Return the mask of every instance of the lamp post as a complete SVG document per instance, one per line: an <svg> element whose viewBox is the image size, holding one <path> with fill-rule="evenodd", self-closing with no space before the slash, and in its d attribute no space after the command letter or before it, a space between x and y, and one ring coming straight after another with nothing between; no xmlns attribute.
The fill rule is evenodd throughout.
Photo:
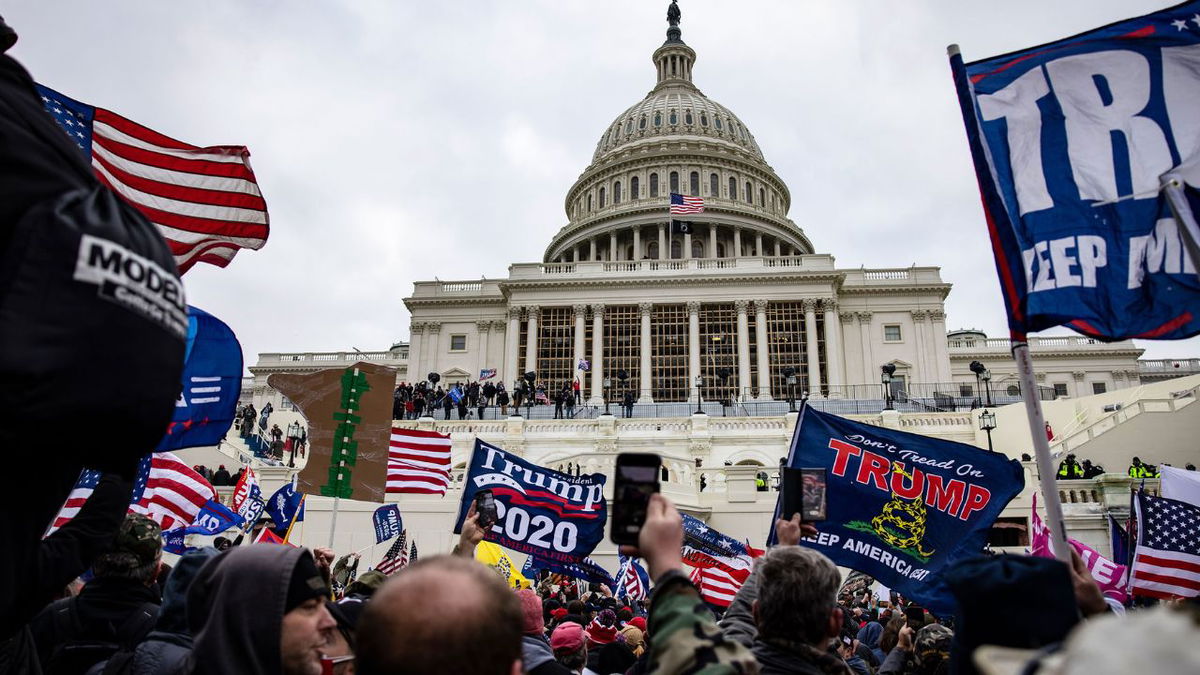
<svg viewBox="0 0 1200 675"><path fill-rule="evenodd" d="M611 415L609 407L610 403L610 399L611 377L605 376L603 380L604 399L605 407L604 415Z"/></svg>
<svg viewBox="0 0 1200 675"><path fill-rule="evenodd" d="M988 447L989 451L993 451L991 434L992 430L996 428L996 415L985 409L980 415L979 420L980 429L986 431L988 439Z"/></svg>
<svg viewBox="0 0 1200 675"><path fill-rule="evenodd" d="M695 378L695 384L697 391L697 398L698 406L695 414L699 415L704 413L702 406L702 388L704 384L704 379L702 375L697 375Z"/></svg>
<svg viewBox="0 0 1200 675"><path fill-rule="evenodd" d="M969 369L975 374L977 382L977 391L981 381L985 390L986 400L986 406L992 406L992 402L990 396L990 385L991 373L980 361L972 361L969 365ZM978 395L975 400L979 400Z"/></svg>
<svg viewBox="0 0 1200 675"><path fill-rule="evenodd" d="M787 367L782 370L785 377L785 382L788 387L789 412L795 412L795 398L794 389L797 382L795 367Z"/></svg>
<svg viewBox="0 0 1200 675"><path fill-rule="evenodd" d="M884 390L885 398L885 410L893 410L893 401L891 391L891 384L893 377L896 368L894 364L884 364L881 368L881 379Z"/></svg>
<svg viewBox="0 0 1200 675"><path fill-rule="evenodd" d="M733 372L727 367L721 367L716 370L717 377L720 379L722 390L722 394L721 401L723 417L727 416L726 406L727 404L727 400L724 395L728 393L726 387L727 379Z"/></svg>
<svg viewBox="0 0 1200 675"><path fill-rule="evenodd" d="M622 396L621 406L623 409L623 415L627 417L632 417L632 407L626 408L625 405L625 394L627 390L627 385L628 373L623 369L617 370L617 378L620 384L620 392Z"/></svg>

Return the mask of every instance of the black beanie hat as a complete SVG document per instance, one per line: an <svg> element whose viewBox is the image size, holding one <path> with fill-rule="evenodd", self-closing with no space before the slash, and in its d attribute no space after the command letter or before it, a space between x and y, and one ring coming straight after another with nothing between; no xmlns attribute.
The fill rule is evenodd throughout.
<svg viewBox="0 0 1200 675"><path fill-rule="evenodd" d="M951 660L952 672L970 674L978 673L972 659L973 650L984 644L1027 649L1036 649L1062 641L1080 620L1070 574L1065 564L1055 559L1017 555L999 555L970 559L957 565L946 573L945 578L958 603Z"/></svg>
<svg viewBox="0 0 1200 675"><path fill-rule="evenodd" d="M289 584L284 613L289 612L310 599L315 598L329 599L329 592L310 552L304 551L293 569Z"/></svg>

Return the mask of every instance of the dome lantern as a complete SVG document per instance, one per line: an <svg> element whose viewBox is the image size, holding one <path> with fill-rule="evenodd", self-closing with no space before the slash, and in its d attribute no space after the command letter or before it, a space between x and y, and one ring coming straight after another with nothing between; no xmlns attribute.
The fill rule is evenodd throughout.
<svg viewBox="0 0 1200 675"><path fill-rule="evenodd" d="M667 40L654 53L652 59L657 67L657 83L656 90L669 86L682 86L693 89L692 80L692 67L696 57L695 51L683 42L679 25L681 13L675 0L669 5L667 17L669 25L667 32Z"/></svg>

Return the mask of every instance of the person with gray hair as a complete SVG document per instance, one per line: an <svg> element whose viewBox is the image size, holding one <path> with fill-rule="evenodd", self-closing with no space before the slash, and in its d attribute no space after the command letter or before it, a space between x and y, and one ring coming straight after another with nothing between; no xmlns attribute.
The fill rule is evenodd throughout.
<svg viewBox="0 0 1200 675"><path fill-rule="evenodd" d="M851 673L845 662L829 650L830 640L840 634L843 621L842 612L837 603L837 592L841 579L836 567L824 554L797 545L802 536L816 534L811 525L802 525L797 514L792 520L775 522L779 544L761 558L731 604L720 625L725 636L750 648L764 675L776 673Z"/></svg>

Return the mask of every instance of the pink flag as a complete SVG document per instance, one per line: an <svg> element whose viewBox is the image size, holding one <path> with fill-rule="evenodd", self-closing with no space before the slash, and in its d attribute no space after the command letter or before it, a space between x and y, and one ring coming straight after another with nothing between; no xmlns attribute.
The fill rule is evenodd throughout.
<svg viewBox="0 0 1200 675"><path fill-rule="evenodd" d="M1104 595L1123 603L1126 601L1127 567L1107 559L1094 549L1073 538L1068 538L1068 543L1077 551L1101 589ZM1030 553L1035 556L1051 558L1055 557L1048 531L1039 516L1036 507L1036 493L1033 499L1030 540Z"/></svg>

